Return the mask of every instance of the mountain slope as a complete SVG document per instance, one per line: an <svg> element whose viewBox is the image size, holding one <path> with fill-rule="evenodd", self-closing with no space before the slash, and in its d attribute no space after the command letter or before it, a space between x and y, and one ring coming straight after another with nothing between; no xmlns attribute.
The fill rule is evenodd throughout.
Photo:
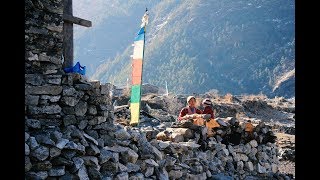
<svg viewBox="0 0 320 180"><path fill-rule="evenodd" d="M277 77L294 69L295 62L294 13L294 1L290 0L281 1L273 0L266 1L262 0L250 2L244 1L219 1L215 0L211 1L189 0L191 1L161 1L150 10L150 21L147 28L143 78L143 82L150 83L162 87L167 80L169 90L178 93L202 93L212 89L216 89L223 93L231 92L233 94L262 92L271 95ZM131 74L131 65L130 56L133 52L132 41L124 51L100 66L92 76L92 78L104 81L110 81L116 84L124 84ZM138 22L135 27L138 31ZM291 86L286 88L295 88Z"/></svg>

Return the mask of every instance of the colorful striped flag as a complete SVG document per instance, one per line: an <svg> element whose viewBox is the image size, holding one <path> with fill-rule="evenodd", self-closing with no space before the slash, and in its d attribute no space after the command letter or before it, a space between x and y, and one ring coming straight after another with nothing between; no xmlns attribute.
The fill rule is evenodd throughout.
<svg viewBox="0 0 320 180"><path fill-rule="evenodd" d="M141 21L142 21L140 30L139 31L134 40L134 47L132 59L133 59L132 66L132 80L131 93L130 104L131 118L130 125L137 125L139 122L140 113L141 95L142 75L144 51L146 26L148 23L148 10L146 9Z"/></svg>

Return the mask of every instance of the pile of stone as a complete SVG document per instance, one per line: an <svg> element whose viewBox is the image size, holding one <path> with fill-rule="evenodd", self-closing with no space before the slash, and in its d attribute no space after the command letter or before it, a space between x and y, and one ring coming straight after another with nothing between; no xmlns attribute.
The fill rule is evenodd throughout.
<svg viewBox="0 0 320 180"><path fill-rule="evenodd" d="M247 142L242 140L237 144L230 141L223 141L230 135L243 130L242 124L238 122L236 118L222 118L217 120L221 126L217 131L214 137L208 138L206 149L201 149L199 144L193 137L193 133L187 128L170 128L171 122L163 123L146 112L141 111L141 121L138 127L131 127L115 123L114 109L109 96L109 84L102 85L98 82L89 82L82 76L78 74L61 75L61 80L55 88L40 89L30 85L26 92L26 96L30 101L26 105L25 136L25 171L26 179L45 179L49 178L72 179L200 179L215 177L243 178L251 176L274 177L280 176L278 169L278 147L267 138L270 128L262 123L256 125L254 139ZM156 139L157 133L167 130L174 139L169 141ZM123 111L127 115L128 107L116 108L117 112ZM28 83L32 84L33 78L29 75Z"/></svg>

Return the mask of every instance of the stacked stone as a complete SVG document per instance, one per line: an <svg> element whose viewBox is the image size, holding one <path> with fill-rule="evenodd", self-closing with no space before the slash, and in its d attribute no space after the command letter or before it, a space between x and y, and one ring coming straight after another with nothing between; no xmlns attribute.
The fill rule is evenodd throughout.
<svg viewBox="0 0 320 180"><path fill-rule="evenodd" d="M258 145L257 141L253 140L246 144L240 144L235 146L222 144L221 142L217 142L213 137L210 140L210 148L204 152L197 149L201 146L192 141L175 143L176 142L155 140L151 141L151 143L160 150L163 155L163 160L158 163L161 170L171 179L176 179L180 178L185 179L206 179L216 175L223 176L228 176L237 179L243 179L248 176L252 176L264 178L270 178L275 177L279 174L278 167L279 162L277 158L278 152L277 145L270 143Z"/></svg>
<svg viewBox="0 0 320 180"><path fill-rule="evenodd" d="M62 18L63 14L63 0L49 1L36 1L26 0L25 3L25 70L26 74L57 74L62 68L63 39L63 22ZM37 83L41 83L43 77L37 77L39 82ZM54 77L47 77L55 79L58 77L53 76Z"/></svg>
<svg viewBox="0 0 320 180"><path fill-rule="evenodd" d="M62 75L58 86L54 87L42 89L34 86L26 90L26 98L32 101L26 101L25 140L25 169L26 177L31 179L35 178L44 179L48 177L64 177L68 179L71 177L76 176L81 179L88 177L103 177L99 171L101 166L104 162L103 157L100 152L104 146L117 141L114 134L113 115L108 84L100 85L100 82L88 82L83 75L70 73L72 74ZM32 78L26 82L31 82Z"/></svg>

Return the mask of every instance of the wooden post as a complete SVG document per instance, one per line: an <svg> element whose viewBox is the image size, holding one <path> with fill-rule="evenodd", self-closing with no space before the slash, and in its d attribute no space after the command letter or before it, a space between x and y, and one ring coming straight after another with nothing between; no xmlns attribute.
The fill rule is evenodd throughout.
<svg viewBox="0 0 320 180"><path fill-rule="evenodd" d="M73 24L76 24L87 27L91 27L92 25L91 21L86 20L76 17L73 16L72 5L72 0L64 0L64 9L63 18L64 22L63 27L63 36L64 34L63 43L63 55L64 57L63 68L69 67L73 67L73 59L74 61L73 52Z"/></svg>

